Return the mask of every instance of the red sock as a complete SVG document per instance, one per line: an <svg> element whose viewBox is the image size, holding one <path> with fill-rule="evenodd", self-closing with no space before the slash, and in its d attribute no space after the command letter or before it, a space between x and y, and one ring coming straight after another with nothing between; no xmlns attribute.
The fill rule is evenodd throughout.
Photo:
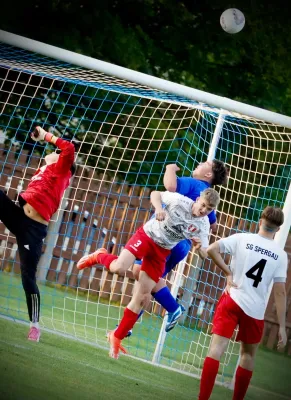
<svg viewBox="0 0 291 400"><path fill-rule="evenodd" d="M247 391L253 372L249 370L245 369L240 366L238 366L235 377L235 385L234 389L233 400L243 400Z"/></svg>
<svg viewBox="0 0 291 400"><path fill-rule="evenodd" d="M204 362L202 374L200 384L200 390L198 398L200 400L207 400L209 399L212 392L216 377L219 367L219 361L214 359L210 357L206 357Z"/></svg>
<svg viewBox="0 0 291 400"><path fill-rule="evenodd" d="M111 262L118 258L116 255L108 254L98 254L97 258L98 262L98 263L103 264L109 271L109 269Z"/></svg>
<svg viewBox="0 0 291 400"><path fill-rule="evenodd" d="M115 331L114 336L121 340L125 338L129 330L132 329L138 318L139 314L135 313L129 309L125 308L123 317L119 325Z"/></svg>

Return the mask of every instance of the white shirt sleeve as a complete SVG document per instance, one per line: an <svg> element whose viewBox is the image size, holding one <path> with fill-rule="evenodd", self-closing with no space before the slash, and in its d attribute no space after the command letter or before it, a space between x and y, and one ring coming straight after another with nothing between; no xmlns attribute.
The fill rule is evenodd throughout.
<svg viewBox="0 0 291 400"><path fill-rule="evenodd" d="M281 261L279 264L278 268L275 270L273 278L274 278L274 282L285 282L287 277L288 259L287 252L286 254L285 250L282 256Z"/></svg>
<svg viewBox="0 0 291 400"><path fill-rule="evenodd" d="M203 233L201 236L201 247L204 248L208 248L209 244L209 231L208 234Z"/></svg>
<svg viewBox="0 0 291 400"><path fill-rule="evenodd" d="M237 250L237 246L239 242L241 234L234 234L226 238L220 239L218 242L221 254L222 253L230 253L231 255L235 254L236 250Z"/></svg>
<svg viewBox="0 0 291 400"><path fill-rule="evenodd" d="M204 220L202 225L200 234L199 236L201 240L201 246L202 248L206 248L210 245L209 244L210 224L208 218L209 217L204 217Z"/></svg>

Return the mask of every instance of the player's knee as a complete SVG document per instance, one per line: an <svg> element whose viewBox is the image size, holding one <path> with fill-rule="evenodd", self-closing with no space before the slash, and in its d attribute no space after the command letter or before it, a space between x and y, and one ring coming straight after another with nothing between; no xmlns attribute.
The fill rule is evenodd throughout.
<svg viewBox="0 0 291 400"><path fill-rule="evenodd" d="M246 352L241 352L241 361L248 364L254 362L254 355L250 353Z"/></svg>
<svg viewBox="0 0 291 400"><path fill-rule="evenodd" d="M241 353L240 365L241 367L249 370L253 370L254 369L254 365L255 357L253 354L247 353Z"/></svg>
<svg viewBox="0 0 291 400"><path fill-rule="evenodd" d="M191 248L191 242L188 240L183 240L177 244L176 248L175 248L178 253L179 251L179 255L184 258L187 255Z"/></svg>
<svg viewBox="0 0 291 400"><path fill-rule="evenodd" d="M189 252L191 248L191 244L188 240L184 240L180 242L172 249L171 254L166 263L166 272L170 272L176 265L186 257Z"/></svg>
<svg viewBox="0 0 291 400"><path fill-rule="evenodd" d="M30 276L27 272L23 272L21 275L22 279L22 285L25 292L29 293L33 293L36 291L37 287L36 283L36 279Z"/></svg>
<svg viewBox="0 0 291 400"><path fill-rule="evenodd" d="M209 349L208 357L212 358L216 360L220 360L221 356L222 357L224 350L222 347L218 346L211 346L210 351Z"/></svg>
<svg viewBox="0 0 291 400"><path fill-rule="evenodd" d="M132 271L134 279L137 280L139 279L139 275L141 267L140 265L136 264L134 264Z"/></svg>
<svg viewBox="0 0 291 400"><path fill-rule="evenodd" d="M121 274L125 272L126 271L125 264L122 262L118 260L113 260L115 261L110 264L110 270L112 273Z"/></svg>
<svg viewBox="0 0 291 400"><path fill-rule="evenodd" d="M36 274L33 269L29 270L26 268L21 267L21 275L22 281L29 282L35 282L36 280Z"/></svg>

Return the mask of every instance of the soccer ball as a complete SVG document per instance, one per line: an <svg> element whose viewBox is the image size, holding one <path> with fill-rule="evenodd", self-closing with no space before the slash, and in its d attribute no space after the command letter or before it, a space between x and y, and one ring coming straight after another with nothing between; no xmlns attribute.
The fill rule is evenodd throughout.
<svg viewBox="0 0 291 400"><path fill-rule="evenodd" d="M240 32L243 28L245 24L245 19L244 15L240 10L233 8L224 11L221 15L220 19L220 23L224 31L228 33L233 34Z"/></svg>

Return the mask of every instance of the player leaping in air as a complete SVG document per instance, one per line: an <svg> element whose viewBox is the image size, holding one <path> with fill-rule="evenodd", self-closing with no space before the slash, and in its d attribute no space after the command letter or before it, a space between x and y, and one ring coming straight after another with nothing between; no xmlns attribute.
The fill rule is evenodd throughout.
<svg viewBox="0 0 291 400"><path fill-rule="evenodd" d="M213 335L209 351L204 363L200 386L199 400L209 400L219 367L220 360L237 325L239 329L237 341L241 341L240 362L236 372L233 400L243 400L247 391L253 372L256 351L261 340L264 326L264 316L267 304L269 291L273 285L279 326L279 337L278 348L284 348L287 340L285 324L286 312L286 296L285 285L288 261L286 252L273 240L275 235L284 221L284 215L281 209L273 207L268 207L263 211L259 224L259 234L239 233L218 241L209 246L207 253L216 265L225 273L227 281L226 288L217 305L213 321ZM230 268L224 262L221 253L229 253L232 257Z"/></svg>
<svg viewBox="0 0 291 400"><path fill-rule="evenodd" d="M151 202L155 210L155 218L151 219L132 236L119 256L108 254L105 249L100 249L87 257L80 260L77 265L80 270L95 264L103 264L110 272L119 274L127 271L137 258L144 260L142 266L132 299L126 308L122 319L116 330L108 333L108 338L110 345L109 355L113 358L119 358L119 350L126 352L121 343L136 322L141 311L146 305L150 299L152 290L164 272L166 260L172 248L180 241L186 239L194 240L194 247L201 256L205 257L208 245L209 225L208 214L219 204L219 194L213 189L206 189L200 195L195 202L186 197L176 193L152 191L151 196ZM86 262L89 257L90 263ZM165 205L164 210L161 203Z"/></svg>
<svg viewBox="0 0 291 400"><path fill-rule="evenodd" d="M181 169L175 164L171 164L167 165L163 180L166 190L172 192L176 192L189 198L195 201L203 190L215 185L222 185L226 184L228 176L228 171L225 165L222 161L214 159L215 160L200 163L197 168L193 170L192 177L177 177L177 172ZM167 321L165 331L168 332L174 328L183 312L184 308L180 305L172 295L164 279L160 279L152 292L152 295L156 301L164 307L167 312ZM161 278L163 278L172 270L176 267L176 265L186 257L191 249L192 245L190 240L186 239L181 241L172 249L170 254L167 258L165 270ZM211 231L215 234L217 230L216 215L214 210L208 215ZM138 279L142 261L136 260L133 270L134 278Z"/></svg>
<svg viewBox="0 0 291 400"><path fill-rule="evenodd" d="M30 328L27 339L38 342L40 337L39 319L40 309L40 295L38 287L36 283L36 275L37 267L41 254L43 241L47 234L47 228L50 218L57 210L64 192L69 185L71 177L75 171L74 158L75 149L72 143L56 137L40 127L36 127L30 137L35 141L43 140L55 145L59 149L45 157L45 165L40 168L31 179L26 190L19 195L19 201L20 207L7 197L3 191L0 191L0 220L16 237L20 259L21 274L23 287L25 292L30 322Z"/></svg>
<svg viewBox="0 0 291 400"><path fill-rule="evenodd" d="M175 164L171 164L167 165L163 180L165 188L171 192L176 192L190 198L195 201L199 197L201 192L213 185L219 185L226 184L228 175L228 171L224 163L218 160L203 162L192 172L192 177L177 177L177 173L180 168ZM183 312L183 308L172 295L166 284L165 280L161 278L153 290L152 294L156 301L160 303L165 308L168 313L167 318L167 323L165 329L167 333L174 328ZM192 246L191 240L186 239L179 242L171 251L167 258L164 272L162 277L165 277L181 261L187 256ZM215 211L214 210L208 216L211 230L214 234L217 228ZM85 263L86 268L95 265L95 259L89 255L82 258L79 262L80 264ZM138 279L142 261L137 259L133 268L134 279ZM205 254L201 252L200 257L204 258ZM127 336L131 336L131 331L129 331Z"/></svg>

